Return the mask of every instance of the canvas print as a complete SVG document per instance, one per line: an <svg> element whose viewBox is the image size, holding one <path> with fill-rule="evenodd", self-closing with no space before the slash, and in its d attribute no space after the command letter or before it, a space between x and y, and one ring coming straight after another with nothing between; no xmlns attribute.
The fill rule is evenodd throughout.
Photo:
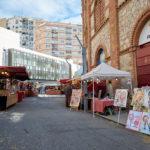
<svg viewBox="0 0 150 150"><path fill-rule="evenodd" d="M150 113L146 112L143 112L142 118L140 126L140 132L148 134L150 134Z"/></svg>
<svg viewBox="0 0 150 150"><path fill-rule="evenodd" d="M114 106L125 107L126 107L127 101L128 90L126 89L117 89L116 91L114 103Z"/></svg>
<svg viewBox="0 0 150 150"><path fill-rule="evenodd" d="M143 89L139 89L135 91L133 96L131 105L138 106L142 106L144 98L144 90Z"/></svg>
<svg viewBox="0 0 150 150"><path fill-rule="evenodd" d="M81 92L80 88L79 90L74 89L72 92L71 101L70 102L70 106L77 106L78 107L80 102Z"/></svg>
<svg viewBox="0 0 150 150"><path fill-rule="evenodd" d="M143 106L144 106L149 109L150 109L150 90L149 89L145 89L144 92L144 97Z"/></svg>
<svg viewBox="0 0 150 150"><path fill-rule="evenodd" d="M126 128L129 129L136 131L139 131L141 119L142 117L142 112L134 111L135 110L130 110L128 116L126 123Z"/></svg>

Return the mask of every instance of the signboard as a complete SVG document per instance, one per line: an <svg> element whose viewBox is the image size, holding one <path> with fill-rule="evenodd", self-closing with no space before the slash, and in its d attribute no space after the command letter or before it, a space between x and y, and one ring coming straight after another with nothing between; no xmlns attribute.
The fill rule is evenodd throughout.
<svg viewBox="0 0 150 150"><path fill-rule="evenodd" d="M128 90L126 89L117 89L116 91L114 103L114 106L125 107L126 107L127 100Z"/></svg>
<svg viewBox="0 0 150 150"><path fill-rule="evenodd" d="M139 131L140 127L140 124L142 116L142 112L141 112L130 110L128 116L126 123L126 128L129 129L136 131Z"/></svg>
<svg viewBox="0 0 150 150"><path fill-rule="evenodd" d="M146 43L150 42L150 19L145 25L140 35L139 41L139 45L142 45Z"/></svg>
<svg viewBox="0 0 150 150"><path fill-rule="evenodd" d="M70 107L79 107L80 100L81 94L81 89L78 90L74 89L73 89L70 103Z"/></svg>

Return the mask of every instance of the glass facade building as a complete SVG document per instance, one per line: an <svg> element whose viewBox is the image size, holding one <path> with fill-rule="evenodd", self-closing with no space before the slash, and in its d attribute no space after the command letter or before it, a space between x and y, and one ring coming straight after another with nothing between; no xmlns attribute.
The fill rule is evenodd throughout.
<svg viewBox="0 0 150 150"><path fill-rule="evenodd" d="M14 49L7 49L9 50L5 50L5 55L4 53L5 61L5 65L12 66L25 66L29 74L30 78L30 79L37 80L48 80L57 81L64 78L69 78L70 74L70 71L68 62L64 59L56 58L52 56L48 56L43 54L31 51L20 50Z"/></svg>

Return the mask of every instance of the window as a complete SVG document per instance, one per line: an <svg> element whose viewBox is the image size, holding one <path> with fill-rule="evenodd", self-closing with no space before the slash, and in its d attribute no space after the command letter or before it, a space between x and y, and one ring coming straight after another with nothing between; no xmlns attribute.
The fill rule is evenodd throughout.
<svg viewBox="0 0 150 150"><path fill-rule="evenodd" d="M72 47L70 46L66 46L66 50L72 50Z"/></svg>
<svg viewBox="0 0 150 150"><path fill-rule="evenodd" d="M44 27L48 30L50 30L50 26L48 26Z"/></svg>
<svg viewBox="0 0 150 150"><path fill-rule="evenodd" d="M77 30L78 29L73 29L73 32L76 32Z"/></svg>
<svg viewBox="0 0 150 150"><path fill-rule="evenodd" d="M58 35L61 37L63 37L66 36L62 33Z"/></svg>
<svg viewBox="0 0 150 150"><path fill-rule="evenodd" d="M50 54L50 50L46 50L45 54L46 52L46 54Z"/></svg>
<svg viewBox="0 0 150 150"><path fill-rule="evenodd" d="M66 33L71 33L71 30L73 29L69 28L66 28Z"/></svg>
<svg viewBox="0 0 150 150"><path fill-rule="evenodd" d="M46 48L50 48L50 45L48 44L46 44Z"/></svg>
<svg viewBox="0 0 150 150"><path fill-rule="evenodd" d="M63 28L58 29L62 32L64 32L66 30Z"/></svg>
<svg viewBox="0 0 150 150"><path fill-rule="evenodd" d="M66 44L69 45L73 44L72 43L71 40L66 40Z"/></svg>
<svg viewBox="0 0 150 150"><path fill-rule="evenodd" d="M97 32L100 28L104 20L104 1L102 0L96 0L95 5L94 15L95 23L95 29Z"/></svg>
<svg viewBox="0 0 150 150"><path fill-rule="evenodd" d="M53 56L54 55L57 55L57 52L56 51L52 51Z"/></svg>
<svg viewBox="0 0 150 150"><path fill-rule="evenodd" d="M52 44L52 50L57 50L58 48L58 46L54 44Z"/></svg>
<svg viewBox="0 0 150 150"><path fill-rule="evenodd" d="M49 44L50 40L49 37L48 39L47 37L46 42L48 42Z"/></svg>
<svg viewBox="0 0 150 150"><path fill-rule="evenodd" d="M82 29L81 28L77 30L79 31L77 32L82 33Z"/></svg>
<svg viewBox="0 0 150 150"><path fill-rule="evenodd" d="M66 54L64 52L60 52L61 56L62 55Z"/></svg>
<svg viewBox="0 0 150 150"><path fill-rule="evenodd" d="M52 27L52 32L58 32L58 28L56 27Z"/></svg>
<svg viewBox="0 0 150 150"><path fill-rule="evenodd" d="M46 36L50 36L50 32L46 32Z"/></svg>
<svg viewBox="0 0 150 150"><path fill-rule="evenodd" d="M59 42L56 40L52 40L52 42L53 44L57 44Z"/></svg>
<svg viewBox="0 0 150 150"><path fill-rule="evenodd" d="M63 49L64 49L64 46L61 46L58 48Z"/></svg>
<svg viewBox="0 0 150 150"><path fill-rule="evenodd" d="M60 40L60 43L64 43L64 40Z"/></svg>

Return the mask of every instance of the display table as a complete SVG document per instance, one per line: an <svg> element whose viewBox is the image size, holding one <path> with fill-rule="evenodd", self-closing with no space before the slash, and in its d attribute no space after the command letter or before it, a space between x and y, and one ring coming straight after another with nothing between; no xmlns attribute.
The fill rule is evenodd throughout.
<svg viewBox="0 0 150 150"><path fill-rule="evenodd" d="M105 108L109 106L113 106L114 104L114 100L104 100L94 99L94 112L106 113L105 112ZM93 99L91 102L91 110L93 113Z"/></svg>
<svg viewBox="0 0 150 150"><path fill-rule="evenodd" d="M0 96L0 110L4 110L12 105L16 104L18 101L18 95L16 94L9 94L11 95L4 96Z"/></svg>
<svg viewBox="0 0 150 150"><path fill-rule="evenodd" d="M21 102L23 98L23 93L19 91L17 91L18 97L18 102Z"/></svg>
<svg viewBox="0 0 150 150"><path fill-rule="evenodd" d="M7 97L6 108L7 108L12 105L16 104L18 101L18 95L16 94L12 94L8 96Z"/></svg>

